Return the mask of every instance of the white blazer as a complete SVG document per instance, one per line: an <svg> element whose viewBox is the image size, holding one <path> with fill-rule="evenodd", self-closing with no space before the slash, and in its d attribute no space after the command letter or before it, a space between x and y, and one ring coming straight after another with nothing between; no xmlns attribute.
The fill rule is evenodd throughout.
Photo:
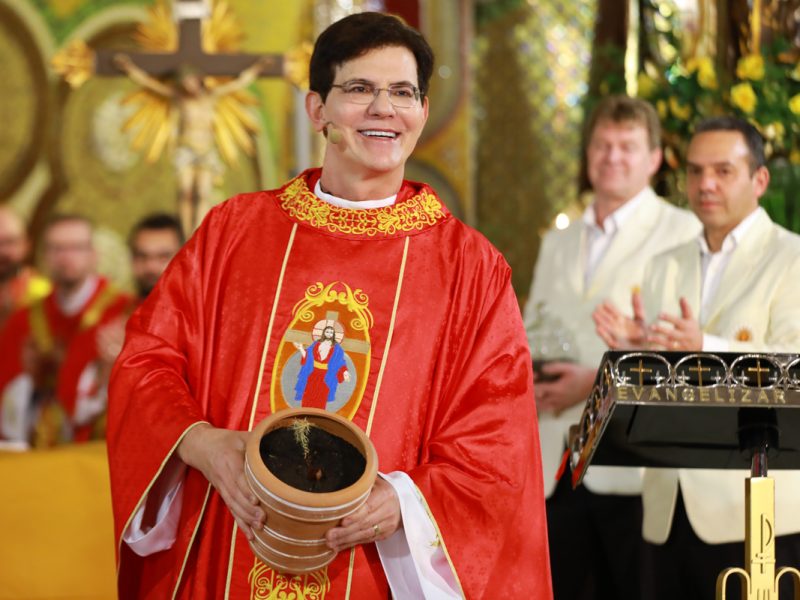
<svg viewBox="0 0 800 600"><path fill-rule="evenodd" d="M742 352L751 351L800 352L800 237L773 223L765 212L761 211L733 252L702 324L703 332L726 339L730 345L730 351ZM709 544L744 540L744 491L748 470L666 469L646 469L643 486L644 517L643 535L649 542L663 544L669 536L679 484L682 492L688 518L697 536ZM646 272L643 296L648 321L661 311L680 315L679 297L687 298L694 315L699 315L701 299L701 255L698 241L691 241L653 259ZM775 481L777 535L800 532L800 472L772 470L768 473Z"/></svg>
<svg viewBox="0 0 800 600"><path fill-rule="evenodd" d="M543 302L548 313L560 319L573 333L579 355L572 358L583 365L597 368L607 347L597 335L591 315L598 304L609 298L626 314L631 315L631 293L641 286L646 263L653 256L698 235L701 227L692 213L678 208L658 197L651 189L647 188L640 203L622 224L596 269L589 287L585 289L583 260L586 235L583 220L577 220L564 230L551 230L544 236L534 272L533 281L524 313L526 328L530 329L536 315L536 304ZM539 423L545 494L549 498L556 486L555 475L560 464L570 425L577 423L583 408L582 402L557 416L552 413L539 412ZM591 492L609 494L637 494L641 492L641 468L591 467L583 481Z"/></svg>

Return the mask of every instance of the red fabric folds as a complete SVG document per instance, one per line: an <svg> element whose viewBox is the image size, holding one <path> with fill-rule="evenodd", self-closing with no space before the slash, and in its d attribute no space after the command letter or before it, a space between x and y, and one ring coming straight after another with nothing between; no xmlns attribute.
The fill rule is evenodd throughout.
<svg viewBox="0 0 800 600"><path fill-rule="evenodd" d="M215 208L129 322L126 345L112 375L109 417L109 448L117 539L186 428L199 421L233 429L248 430L254 398L256 422L275 410L294 405L300 358L292 343L311 344L314 323L327 318L341 324L349 382L339 376L334 399L326 407L346 415L366 431L372 411L371 437L377 448L382 472L407 471L423 494L467 598L525 597L551 599L544 506L530 358L507 264L484 238L452 217L429 187L406 181L393 208L362 211L332 208L310 194L320 170L309 170L279 190L238 196ZM198 473L188 472L179 536L172 548L142 559L120 545L120 598L168 596L177 585L179 598L223 597L230 567L230 598L251 598L251 581L275 579L258 566L239 532L231 553L232 518L218 496ZM386 596L388 588L373 544L356 550L350 598ZM324 574L324 599L344 598L350 552L339 555Z"/></svg>

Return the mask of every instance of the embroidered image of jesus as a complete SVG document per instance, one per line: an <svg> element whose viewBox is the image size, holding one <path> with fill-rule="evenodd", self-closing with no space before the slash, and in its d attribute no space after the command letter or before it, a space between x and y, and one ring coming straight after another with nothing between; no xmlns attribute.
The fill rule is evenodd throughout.
<svg viewBox="0 0 800 600"><path fill-rule="evenodd" d="M350 375L341 344L344 334L343 326L335 320L321 320L314 327L312 334L313 342L307 348L297 342L293 344L300 354L300 367L295 388L295 400L305 407L309 407L325 409L327 404L334 402L339 384L350 380Z"/></svg>

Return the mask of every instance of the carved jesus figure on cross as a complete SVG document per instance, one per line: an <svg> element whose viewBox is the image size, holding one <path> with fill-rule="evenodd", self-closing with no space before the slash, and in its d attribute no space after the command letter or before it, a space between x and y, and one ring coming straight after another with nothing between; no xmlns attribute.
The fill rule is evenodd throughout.
<svg viewBox="0 0 800 600"><path fill-rule="evenodd" d="M261 71L271 65L272 59L262 57L246 69L235 79L213 88L207 88L203 81L203 74L189 65L180 68L174 83L166 83L149 75L146 71L136 66L127 54L116 54L113 63L128 75L132 81L167 99L176 105L179 115L177 144L173 159L178 181L178 213L184 231L188 234L193 231L210 208L209 200L212 190L214 177L224 173L224 167L215 148L214 129L215 104L219 98L248 86L257 78Z"/></svg>

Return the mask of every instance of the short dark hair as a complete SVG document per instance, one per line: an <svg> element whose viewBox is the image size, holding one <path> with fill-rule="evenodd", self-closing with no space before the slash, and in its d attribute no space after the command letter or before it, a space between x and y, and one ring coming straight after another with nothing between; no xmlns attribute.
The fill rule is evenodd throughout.
<svg viewBox="0 0 800 600"><path fill-rule="evenodd" d="M753 125L746 121L737 117L727 115L707 118L702 120L695 125L694 136L703 133L719 131L727 131L738 132L743 136L749 151L749 155L750 171L751 175L760 168L766 165L766 160L764 148L764 141L761 135Z"/></svg>
<svg viewBox="0 0 800 600"><path fill-rule="evenodd" d="M310 62L309 82L311 90L318 93L325 102L334 81L335 71L337 67L374 49L397 46L407 48L414 56L417 66L418 86L422 97L427 95L434 64L434 54L429 44L419 32L405 24L398 17L374 12L365 12L351 15L332 24L317 38Z"/></svg>
<svg viewBox="0 0 800 600"><path fill-rule="evenodd" d="M185 240L183 230L179 221L175 216L165 213L155 213L146 216L136 223L130 232L128 239L128 245L133 250L133 242L135 237L141 232L147 230L170 230L174 232L181 246Z"/></svg>
<svg viewBox="0 0 800 600"><path fill-rule="evenodd" d="M588 143L595 128L600 121L610 121L616 124L630 123L642 126L647 132L650 151L661 147L661 128L658 114L651 104L644 100L623 95L612 95L603 98L594 109L587 124L585 138Z"/></svg>

